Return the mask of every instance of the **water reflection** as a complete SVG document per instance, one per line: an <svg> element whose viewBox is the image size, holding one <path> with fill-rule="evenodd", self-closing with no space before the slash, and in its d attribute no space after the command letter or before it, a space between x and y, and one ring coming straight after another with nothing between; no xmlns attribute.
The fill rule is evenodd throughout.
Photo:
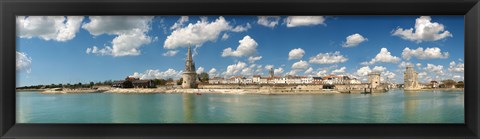
<svg viewBox="0 0 480 139"><path fill-rule="evenodd" d="M142 99L141 101L139 97L128 97L132 95L121 94L117 95L112 95L112 99L111 104L112 111L111 115L112 117L112 121L115 123L120 123L131 122L140 121L139 112L139 104L140 106Z"/></svg>
<svg viewBox="0 0 480 139"><path fill-rule="evenodd" d="M196 100L194 99L192 94L182 94L183 102L183 110L184 122L189 123L195 122L194 121L194 114L193 116L194 110L194 104L196 103L192 102L192 101Z"/></svg>
<svg viewBox="0 0 480 139"><path fill-rule="evenodd" d="M190 94L107 94L103 93L95 94L67 95L49 95L34 93L17 94L17 122L22 123L406 123L464 123L464 117L463 92L428 91L424 92L403 92L403 90L391 90L390 92L370 95L358 94L299 95L236 95L204 94L200 95Z"/></svg>
<svg viewBox="0 0 480 139"><path fill-rule="evenodd" d="M406 98L404 102L404 114L405 120L403 120L407 122L410 121L414 121L415 117L416 119L416 114L417 110L416 110L418 106L418 101L417 96L418 98L418 93L416 92L405 92L404 94L404 98Z"/></svg>

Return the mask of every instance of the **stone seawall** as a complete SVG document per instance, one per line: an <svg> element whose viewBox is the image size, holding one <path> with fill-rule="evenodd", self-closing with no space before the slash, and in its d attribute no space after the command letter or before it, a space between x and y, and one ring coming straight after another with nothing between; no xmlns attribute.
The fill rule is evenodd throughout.
<svg viewBox="0 0 480 139"><path fill-rule="evenodd" d="M261 85L251 85L235 84L199 84L198 87L200 89L260 89Z"/></svg>

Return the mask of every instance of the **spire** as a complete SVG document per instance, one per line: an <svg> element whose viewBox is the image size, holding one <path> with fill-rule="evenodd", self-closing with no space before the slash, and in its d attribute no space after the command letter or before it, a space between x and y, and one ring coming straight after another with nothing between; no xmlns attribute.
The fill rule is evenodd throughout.
<svg viewBox="0 0 480 139"><path fill-rule="evenodd" d="M192 61L192 57L191 48L189 45L188 50L187 59L185 60L189 61Z"/></svg>
<svg viewBox="0 0 480 139"><path fill-rule="evenodd" d="M274 72L273 68L270 68L270 69L269 73L271 78L275 77L274 76Z"/></svg>
<svg viewBox="0 0 480 139"><path fill-rule="evenodd" d="M185 67L185 71L188 72L195 72L195 66L193 60L191 51L191 47L188 47L188 51L186 59Z"/></svg>

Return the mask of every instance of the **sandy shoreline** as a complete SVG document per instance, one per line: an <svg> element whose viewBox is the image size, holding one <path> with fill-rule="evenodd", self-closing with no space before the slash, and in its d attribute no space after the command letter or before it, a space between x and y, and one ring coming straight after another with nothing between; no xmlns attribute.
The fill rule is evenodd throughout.
<svg viewBox="0 0 480 139"><path fill-rule="evenodd" d="M43 91L40 93L45 94L72 94L89 93L99 93L103 92L101 90L89 89L68 89L60 90L51 89Z"/></svg>
<svg viewBox="0 0 480 139"><path fill-rule="evenodd" d="M107 93L130 94L152 94L156 93L169 94L262 94L266 95L281 94L336 94L341 92L333 90L295 90L291 91L283 90L279 90L257 89L173 89L151 88L131 88L127 89L121 88L116 88L107 90L83 89L51 89L40 92L43 94L67 94L90 93Z"/></svg>
<svg viewBox="0 0 480 139"><path fill-rule="evenodd" d="M430 89L426 89L412 90L404 90L407 91L413 91L411 92L418 91L464 91L464 88L434 88Z"/></svg>

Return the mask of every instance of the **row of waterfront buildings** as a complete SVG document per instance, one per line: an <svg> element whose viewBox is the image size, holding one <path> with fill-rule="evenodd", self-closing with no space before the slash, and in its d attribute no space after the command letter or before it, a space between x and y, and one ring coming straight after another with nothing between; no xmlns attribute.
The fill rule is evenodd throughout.
<svg viewBox="0 0 480 139"><path fill-rule="evenodd" d="M273 69L271 69L268 76L255 75L251 78L247 78L242 76L234 76L230 78L226 78L218 77L210 78L208 82L210 84L361 84L361 81L355 78L351 78L347 76L328 75L323 77L318 77L296 76L291 75L283 76L274 76L274 72Z"/></svg>
<svg viewBox="0 0 480 139"><path fill-rule="evenodd" d="M229 84L295 84L307 84L330 85L365 85L369 88L376 88L381 85L394 85L390 83L380 83L380 76L381 76L379 72L372 72L368 74L368 82L363 83L359 80L355 78L351 78L347 76L329 75L322 77L292 76L294 75L280 76L275 76L273 68L271 68L269 72L269 76L253 75L255 76L247 78L243 76L234 76L229 78L215 77L209 79L208 84L216 85ZM182 75L182 83L181 81L182 88L196 88L200 82L197 74L195 70L195 64L192 57L191 48L189 47L188 49L185 66L185 69ZM155 84L153 80L141 80L137 78L127 77L125 80L115 81L112 87L129 88L146 88L155 87ZM404 88L408 90L414 90L424 88L418 81L418 73L414 70L413 66L407 66L404 75Z"/></svg>
<svg viewBox="0 0 480 139"><path fill-rule="evenodd" d="M214 77L209 79L208 84L306 84L339 85L359 85L363 83L355 78L351 78L347 76L328 75L323 77L291 76L293 75L281 76L275 76L273 68L269 72L269 76L254 75L252 78L248 78L241 76L235 76L230 78ZM196 73L195 68L195 64L192 57L191 48L189 47L188 49L185 66L185 69L182 75L182 88L196 88L199 83L198 75ZM128 77L124 80L114 81L113 87L126 88L134 87L135 88L145 88L154 87L154 83L153 80L142 80L135 78ZM380 73L373 72L368 75L368 82L362 84L368 84L369 87L374 88L380 84Z"/></svg>

